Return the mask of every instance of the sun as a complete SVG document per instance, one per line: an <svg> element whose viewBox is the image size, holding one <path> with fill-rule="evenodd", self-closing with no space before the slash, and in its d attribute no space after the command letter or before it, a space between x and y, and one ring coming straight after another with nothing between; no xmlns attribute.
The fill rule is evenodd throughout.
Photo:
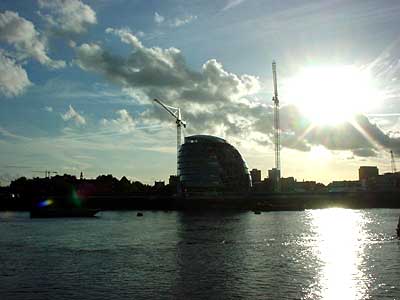
<svg viewBox="0 0 400 300"><path fill-rule="evenodd" d="M307 118L316 125L334 125L351 120L356 114L365 113L369 111L374 107L381 97L380 93L369 71L352 65L337 65L333 66L318 66L306 68L287 80L284 85L285 99L286 102L296 105Z"/></svg>

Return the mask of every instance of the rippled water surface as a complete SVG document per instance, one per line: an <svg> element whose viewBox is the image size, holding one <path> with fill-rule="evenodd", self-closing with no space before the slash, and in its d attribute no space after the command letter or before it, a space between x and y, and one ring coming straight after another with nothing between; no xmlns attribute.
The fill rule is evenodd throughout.
<svg viewBox="0 0 400 300"><path fill-rule="evenodd" d="M394 237L400 210L363 210L325 209L300 212L270 212L257 215L250 213L214 213L144 212L144 217L137 217L135 212L101 212L98 218L88 219L30 219L28 213L0 213L0 299L222 299L380 299L400 299L400 242Z"/></svg>

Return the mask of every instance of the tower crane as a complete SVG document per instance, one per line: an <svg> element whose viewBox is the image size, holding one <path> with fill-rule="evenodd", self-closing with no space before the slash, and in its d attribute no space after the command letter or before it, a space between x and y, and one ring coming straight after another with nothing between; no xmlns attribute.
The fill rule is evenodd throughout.
<svg viewBox="0 0 400 300"><path fill-rule="evenodd" d="M275 166L277 174L276 175L276 191L279 191L280 187L279 188L280 182L280 168L281 170L280 161L280 127L279 108L279 104L277 84L276 63L274 60L272 63L273 80L274 94L272 99L274 103L274 133L275 155Z"/></svg>
<svg viewBox="0 0 400 300"><path fill-rule="evenodd" d="M178 174L178 159L179 151L181 144L181 137L182 125L185 129L186 127L186 122L182 120L182 118L180 108L173 107L165 104L160 101L161 100L155 99L153 100L160 105L169 113L175 118L177 126L177 176Z"/></svg>
<svg viewBox="0 0 400 300"><path fill-rule="evenodd" d="M391 157L391 169L392 173L396 173L397 172L395 163L394 154L392 150L390 151Z"/></svg>

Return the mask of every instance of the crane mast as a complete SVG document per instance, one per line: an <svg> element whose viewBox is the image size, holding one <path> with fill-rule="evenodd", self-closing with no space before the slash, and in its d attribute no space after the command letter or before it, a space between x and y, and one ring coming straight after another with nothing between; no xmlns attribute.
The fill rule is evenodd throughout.
<svg viewBox="0 0 400 300"><path fill-rule="evenodd" d="M277 180L277 184L279 184L281 166L280 165L280 128L279 107L279 102L278 95L277 82L276 63L274 60L272 63L273 80L274 94L272 99L274 103L274 130L275 162L275 166L277 173L278 171Z"/></svg>
<svg viewBox="0 0 400 300"><path fill-rule="evenodd" d="M175 118L177 126L177 176L178 174L178 161L179 151L182 141L182 125L185 129L186 127L186 122L182 120L181 112L180 108L173 107L165 104L163 103L159 100L158 99L154 99L154 101L164 108L165 110Z"/></svg>

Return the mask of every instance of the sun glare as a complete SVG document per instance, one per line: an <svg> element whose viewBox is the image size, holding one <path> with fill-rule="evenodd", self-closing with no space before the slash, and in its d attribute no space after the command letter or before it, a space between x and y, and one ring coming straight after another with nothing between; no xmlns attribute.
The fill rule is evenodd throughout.
<svg viewBox="0 0 400 300"><path fill-rule="evenodd" d="M319 67L312 67L305 69L298 74L291 78L285 84L285 100L292 104L296 105L305 116L312 122L317 125L333 125L351 120L357 114L364 113L372 109L380 99L380 94L373 79L368 70L358 68L354 66L321 66Z"/></svg>

